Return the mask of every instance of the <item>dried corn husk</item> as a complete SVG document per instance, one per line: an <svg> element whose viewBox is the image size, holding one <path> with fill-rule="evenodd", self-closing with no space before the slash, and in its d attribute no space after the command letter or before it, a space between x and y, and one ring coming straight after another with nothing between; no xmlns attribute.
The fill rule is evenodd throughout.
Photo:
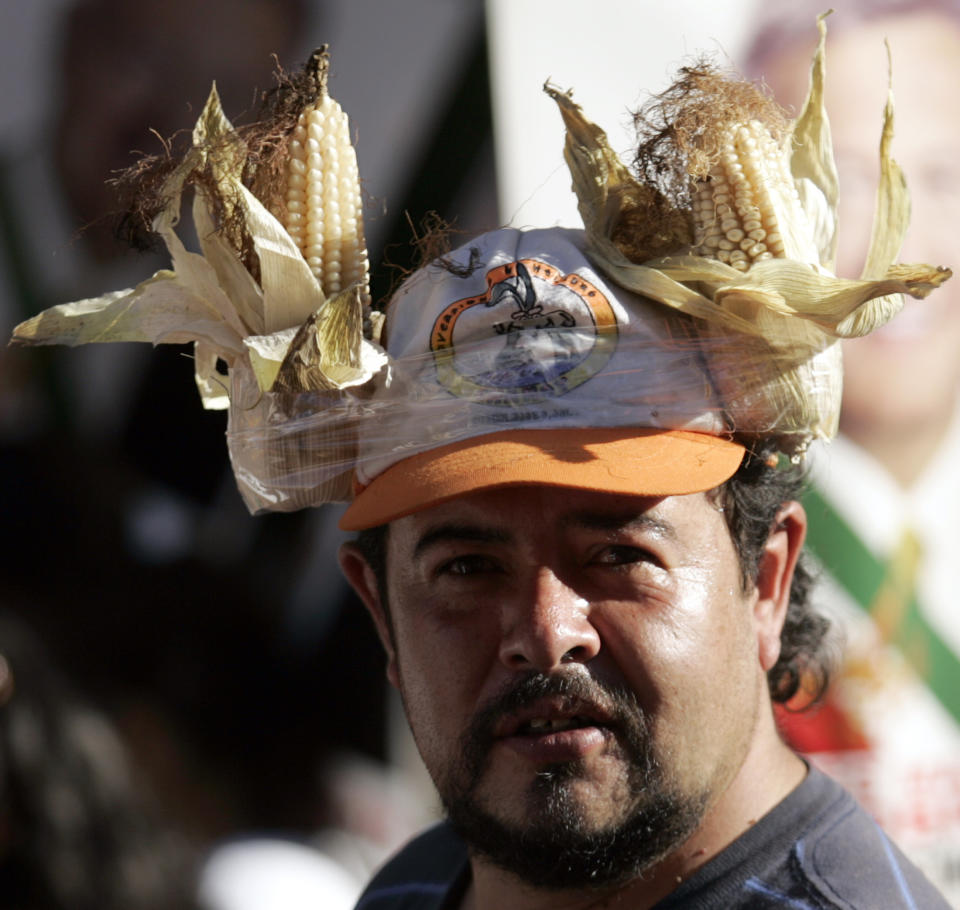
<svg viewBox="0 0 960 910"><path fill-rule="evenodd" d="M802 453L811 438L830 438L837 430L841 392L841 361L838 339L865 335L887 322L902 306L902 293L921 299L952 275L949 269L927 265L894 265L907 226L910 202L902 175L890 153L893 125L892 92L884 113L881 148L881 180L868 260L860 281L835 277L831 272L836 257L837 183L828 121L823 103L825 20L819 17L820 40L813 63L810 90L801 114L779 145L777 168L793 183L777 190L779 227L786 247L738 267L701 254L694 216L630 174L610 147L602 130L588 121L569 95L546 87L558 104L566 127L565 157L571 172L592 257L608 276L621 285L696 318L704 337L710 338L710 367L733 427L741 434L776 435L785 453ZM687 175L692 187L711 177L691 167ZM658 226L646 226L644 221L658 208L663 214ZM744 125L734 122L715 128L737 130ZM732 237L738 241L744 234L738 227Z"/></svg>
<svg viewBox="0 0 960 910"><path fill-rule="evenodd" d="M336 409L342 397L341 390L362 386L387 366L386 354L373 345L363 343L363 302L360 288L355 285L330 300L279 345L272 336L245 339L260 376L258 385L270 380L270 394L258 398L254 406L234 409L229 434L234 469L239 483L251 489L265 508L287 511L350 498L357 452L358 420L345 408L341 420L316 420L316 415ZM238 400L245 397L238 389ZM276 496L282 490L283 500Z"/></svg>
<svg viewBox="0 0 960 910"><path fill-rule="evenodd" d="M337 445L329 446L326 430L319 441L310 438L319 432L303 415L335 403L344 389L361 386L382 371L388 362L373 330L380 324L369 310L368 270L357 205L359 198L355 161L346 178L331 183L349 196L353 220L346 226L352 234L336 248L346 275L357 279L328 301L297 242L269 208L244 184L245 146L224 113L214 85L194 128L192 147L161 188L165 204L152 223L170 253L173 269L160 271L137 287L51 308L14 328L13 341L22 344L82 344L94 342L145 341L153 344L194 342L196 383L205 408L229 408L228 447L240 490L251 511L294 509L349 497L356 441L349 425L338 432ZM188 252L177 233L183 191L188 187L195 190L191 213L202 253ZM325 52L311 61L320 74L315 105L332 110L325 83ZM335 103L337 137L346 137L345 117ZM338 244L336 231L328 232L327 243ZM354 155L351 147L338 155ZM309 104L300 117L309 116Z"/></svg>

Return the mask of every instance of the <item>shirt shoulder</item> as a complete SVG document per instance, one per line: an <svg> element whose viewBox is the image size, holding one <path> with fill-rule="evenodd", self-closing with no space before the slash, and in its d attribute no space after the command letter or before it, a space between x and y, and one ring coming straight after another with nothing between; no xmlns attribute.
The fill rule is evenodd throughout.
<svg viewBox="0 0 960 910"><path fill-rule="evenodd" d="M466 884L468 873L468 858L465 845L445 822L432 827L411 841L383 866L370 882L357 903L355 910L447 910L452 907Z"/></svg>
<svg viewBox="0 0 960 910"><path fill-rule="evenodd" d="M796 865L798 877L803 879L810 890L820 896L826 906L854 910L948 910L950 906L920 871L904 855L874 820L839 785L834 785L839 795L829 809L795 844L792 860Z"/></svg>
<svg viewBox="0 0 960 910"><path fill-rule="evenodd" d="M811 769L805 781L770 813L698 871L672 895L657 906L657 910L773 910L780 907L795 910L950 910L948 903L845 790L821 772Z"/></svg>

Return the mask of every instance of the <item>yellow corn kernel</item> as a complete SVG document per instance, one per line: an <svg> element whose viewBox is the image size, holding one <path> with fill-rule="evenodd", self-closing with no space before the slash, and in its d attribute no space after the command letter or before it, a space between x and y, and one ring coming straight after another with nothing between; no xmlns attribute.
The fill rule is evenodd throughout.
<svg viewBox="0 0 960 910"><path fill-rule="evenodd" d="M369 268L362 221L362 205L356 154L350 140L348 118L340 106L326 91L325 72L320 75L320 94L317 100L302 111L288 144L284 226L300 250L328 299L354 284L361 283L364 306L369 305Z"/></svg>
<svg viewBox="0 0 960 910"><path fill-rule="evenodd" d="M755 262L771 258L793 258L817 263L818 253L806 238L810 236L804 211L790 172L787 154L760 122L751 121L733 127L729 130L719 162L705 180L697 182L694 191L695 242L692 251L697 255L720 260L743 272Z"/></svg>

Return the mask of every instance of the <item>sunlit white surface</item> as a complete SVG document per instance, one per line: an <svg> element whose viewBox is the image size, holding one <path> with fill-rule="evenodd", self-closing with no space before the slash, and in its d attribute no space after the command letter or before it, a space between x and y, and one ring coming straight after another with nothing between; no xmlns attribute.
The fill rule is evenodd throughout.
<svg viewBox="0 0 960 910"><path fill-rule="evenodd" d="M204 910L264 910L268 908L282 908L286 910L350 910L358 898L362 886L339 865L317 850L294 842L264 839L250 839L226 844L215 850L204 867L199 889L199 899Z"/></svg>
<svg viewBox="0 0 960 910"><path fill-rule="evenodd" d="M516 227L581 226L563 157L563 127L555 103L540 90L547 79L562 90L571 89L588 117L605 129L615 150L628 150L633 137L631 112L651 93L666 89L676 68L707 52L723 64L738 59L753 0L717 0L709 4L692 0L677 0L668 4L626 0L487 0L487 15L490 38L494 124L500 219Z"/></svg>

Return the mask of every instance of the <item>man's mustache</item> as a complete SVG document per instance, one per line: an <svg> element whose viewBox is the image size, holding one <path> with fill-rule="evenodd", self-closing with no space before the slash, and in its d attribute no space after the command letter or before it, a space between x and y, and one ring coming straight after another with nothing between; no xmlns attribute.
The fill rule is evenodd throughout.
<svg viewBox="0 0 960 910"><path fill-rule="evenodd" d="M616 733L626 749L635 759L647 760L651 748L646 717L634 693L628 689L590 676L579 670L560 671L546 675L535 670L509 683L477 712L462 738L461 751L471 779L475 780L482 772L487 756L497 737L496 731L506 718L528 709L543 698L554 698L588 716L604 717L603 725Z"/></svg>

